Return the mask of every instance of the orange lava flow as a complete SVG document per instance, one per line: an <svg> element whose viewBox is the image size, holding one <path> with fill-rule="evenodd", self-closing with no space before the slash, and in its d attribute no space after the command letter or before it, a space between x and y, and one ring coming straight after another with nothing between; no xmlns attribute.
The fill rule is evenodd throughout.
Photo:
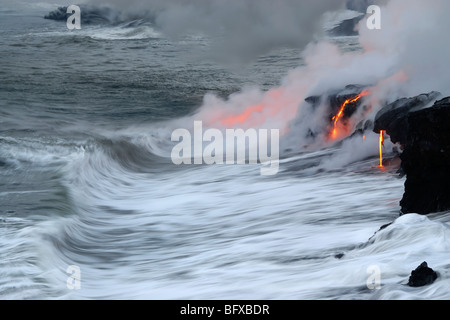
<svg viewBox="0 0 450 320"><path fill-rule="evenodd" d="M221 124L229 128L234 126L244 124L250 125L254 125L255 121L260 123L264 121L266 117L277 114L282 111L284 105L288 104L287 103L285 98L283 98L284 90L283 88L278 88L270 90L266 93L259 103L252 105L246 107L241 113L233 115L227 115L221 120Z"/></svg>
<svg viewBox="0 0 450 320"><path fill-rule="evenodd" d="M341 106L339 111L336 116L332 117L333 123L333 129L331 133L331 137L332 139L336 139L338 135L338 130L337 125L339 121L342 117L346 107L348 105L351 103L355 103L363 97L368 95L371 93L367 90L364 90L358 95L352 98L350 98L344 101L344 102Z"/></svg>
<svg viewBox="0 0 450 320"><path fill-rule="evenodd" d="M226 126L230 127L238 123L244 123L252 114L256 112L260 112L264 109L262 105L254 105L256 106L251 106L246 109L242 114L231 116L223 120L222 119L222 124Z"/></svg>
<svg viewBox="0 0 450 320"><path fill-rule="evenodd" d="M380 131L379 142L379 149L380 163L379 167L382 168L383 168L383 153L384 139L384 135L385 131L383 130Z"/></svg>

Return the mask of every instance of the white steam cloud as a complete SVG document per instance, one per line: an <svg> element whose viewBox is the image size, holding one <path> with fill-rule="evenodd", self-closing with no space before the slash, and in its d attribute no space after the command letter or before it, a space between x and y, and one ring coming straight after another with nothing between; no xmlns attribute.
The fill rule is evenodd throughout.
<svg viewBox="0 0 450 320"><path fill-rule="evenodd" d="M314 142L319 147L330 142L325 132L313 141L308 136L308 132L327 125L326 109L312 111L305 98L315 94L323 94L331 90L341 89L350 84L369 85L372 94L364 100L366 105L370 106L368 114L357 113L351 125L356 125L360 120L373 119L378 110L387 103L403 97L408 97L437 90L444 95L450 94L450 45L447 34L450 29L450 21L447 16L450 11L450 2L446 0L433 0L425 2L421 0L390 0L382 9L382 30L369 30L364 19L359 26L360 42L364 51L342 53L337 46L325 40L309 44L303 53L305 65L290 71L279 87L265 92L255 89L246 89L231 96L226 100L210 95L206 96L202 107L195 117L205 119L213 126L221 126L279 128L284 135L284 147L297 150L305 146L314 147ZM354 148L353 156L358 157L358 149ZM367 143L362 149L367 150Z"/></svg>
<svg viewBox="0 0 450 320"><path fill-rule="evenodd" d="M450 9L450 1L444 0L432 0L428 1L412 0L392 0L382 8L382 29L374 32L364 27L364 22L360 26L360 41L364 48L366 55L375 52L381 54L393 61L397 72L403 72L406 77L404 82L397 82L396 90L401 94L410 95L415 95L435 90L445 94L450 94L450 75L448 71L450 66L450 42L447 37L450 29L450 20L448 16Z"/></svg>
<svg viewBox="0 0 450 320"><path fill-rule="evenodd" d="M320 18L324 12L341 8L345 1L263 0L173 0L169 1L155 0L146 1L130 0L125 2L117 0L107 2L120 8L126 7L150 12L159 26L168 34L179 35L192 31L201 31L213 37L222 34L221 41L216 48L223 48L223 53L242 57L253 57L277 46L294 45L300 48L306 46L303 55L305 64L289 72L280 85L266 92L255 88L241 90L225 100L212 94L207 95L198 113L188 119L191 124L195 120L202 120L205 126L220 128L256 128L279 129L288 148L297 149L305 145L312 146L307 131L326 126L326 109L312 111L310 105L304 101L308 96L325 93L331 90L341 89L350 84L369 85L372 94L363 100L370 107L370 114L356 113L352 126L360 120L373 118L377 111L388 101L438 90L445 95L450 94L450 42L447 34L450 29L450 0L393 0L376 2L382 5L381 30L369 30L364 19L359 27L359 39L363 51L342 53L337 46L326 39L318 40L315 36L321 27ZM324 137L317 139L323 143L328 140ZM100 0L90 0L96 4L102 4ZM351 146L355 153L357 148Z"/></svg>
<svg viewBox="0 0 450 320"><path fill-rule="evenodd" d="M281 46L304 48L322 29L321 19L323 14L328 11L333 11L344 7L345 0L322 0L318 1L302 0L125 0L89 0L90 4L115 8L126 14L145 14L153 19L157 27L170 37L177 37L192 33L202 33L212 38L215 56L230 61L236 60L241 61L252 59L259 55Z"/></svg>

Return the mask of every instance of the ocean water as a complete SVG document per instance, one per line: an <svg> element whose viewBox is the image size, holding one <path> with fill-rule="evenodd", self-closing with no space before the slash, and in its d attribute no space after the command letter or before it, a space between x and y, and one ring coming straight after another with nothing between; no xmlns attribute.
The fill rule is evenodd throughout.
<svg viewBox="0 0 450 320"><path fill-rule="evenodd" d="M379 170L377 135L368 135L366 141L350 139L342 144L311 150L282 149L279 174L261 177L258 165L175 166L170 159L170 132L174 127L188 123L210 92L225 98L247 86L257 86L265 91L277 86L288 72L304 63L298 50L281 48L239 68L224 67L208 55L208 38L194 35L171 41L146 22L108 26L83 26L82 30L68 31L64 23L42 19L54 7L44 6L25 11L0 6L0 299L450 299L450 243L449 212L424 217L414 214L399 216L404 179L399 176L395 165ZM406 286L410 272L425 260L440 276L434 284L420 289ZM330 39L344 51L359 50L357 38ZM68 266L77 266L80 272L80 288L70 288ZM380 272L378 289L370 289L367 283L374 265ZM367 151L355 157L354 148ZM392 222L391 226L379 231L380 227Z"/></svg>

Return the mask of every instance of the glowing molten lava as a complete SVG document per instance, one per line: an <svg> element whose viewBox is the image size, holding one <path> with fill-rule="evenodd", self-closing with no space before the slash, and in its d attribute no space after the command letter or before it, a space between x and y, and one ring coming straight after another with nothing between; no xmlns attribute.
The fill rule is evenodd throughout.
<svg viewBox="0 0 450 320"><path fill-rule="evenodd" d="M335 140L338 136L338 128L337 126L339 121L342 117L344 113L345 109L349 104L354 103L361 99L361 98L370 94L369 90L364 90L358 95L352 98L350 98L344 101L344 102L341 106L337 115L332 118L333 122L333 129L331 133L331 138Z"/></svg>
<svg viewBox="0 0 450 320"><path fill-rule="evenodd" d="M245 122L252 114L258 112L262 112L264 107L262 106L264 105L254 105L256 106L251 106L247 108L244 112L238 115L234 116L230 116L222 121L222 124L228 127L231 127L237 124L241 124Z"/></svg>
<svg viewBox="0 0 450 320"><path fill-rule="evenodd" d="M253 126L257 126L265 122L268 117L275 117L283 111L288 114L293 114L286 112L290 109L288 105L293 105L295 106L299 103L293 103L282 96L286 93L283 88L276 88L267 92L257 104L247 106L243 111L238 114L230 114L223 116L220 122L223 125L228 128L233 127L237 125L246 127Z"/></svg>
<svg viewBox="0 0 450 320"><path fill-rule="evenodd" d="M383 153L384 139L384 135L385 131L383 130L380 131L379 140L379 149L380 163L379 167L382 168L383 168Z"/></svg>

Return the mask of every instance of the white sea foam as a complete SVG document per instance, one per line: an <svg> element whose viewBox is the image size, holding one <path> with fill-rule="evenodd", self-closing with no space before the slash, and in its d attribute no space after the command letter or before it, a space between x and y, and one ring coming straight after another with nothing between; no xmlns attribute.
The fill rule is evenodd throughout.
<svg viewBox="0 0 450 320"><path fill-rule="evenodd" d="M133 40L156 39L161 38L162 34L151 27L144 25L134 27L127 27L119 26L111 28L112 27L97 29L91 29L86 31L86 35L93 39L100 40Z"/></svg>

